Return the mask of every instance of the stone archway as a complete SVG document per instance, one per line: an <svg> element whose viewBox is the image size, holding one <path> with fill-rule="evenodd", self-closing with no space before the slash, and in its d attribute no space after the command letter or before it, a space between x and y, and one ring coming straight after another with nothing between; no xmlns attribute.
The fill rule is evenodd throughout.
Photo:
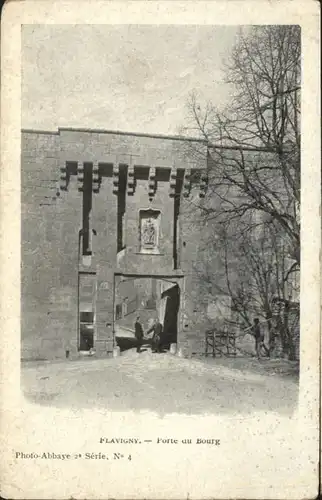
<svg viewBox="0 0 322 500"><path fill-rule="evenodd" d="M182 296L181 291L183 283L183 276L166 276L134 274L120 274L115 275L114 286L114 316L113 327L114 343L119 344L120 330L124 330L122 334L127 339L127 331L129 331L129 339L131 335L131 328L134 341L134 323L137 316L139 316L145 332L147 331L155 319L158 318L163 327L164 348L169 349L171 343L177 343L180 326L179 316ZM154 290L153 300L141 301L142 297L137 294L140 282L146 283L150 281L155 283L147 288ZM126 314L122 319L120 316L120 304L122 300L121 293L123 283L126 290L128 304L131 305ZM131 341L122 339L121 343L126 344L131 348ZM150 306L154 301L154 307Z"/></svg>

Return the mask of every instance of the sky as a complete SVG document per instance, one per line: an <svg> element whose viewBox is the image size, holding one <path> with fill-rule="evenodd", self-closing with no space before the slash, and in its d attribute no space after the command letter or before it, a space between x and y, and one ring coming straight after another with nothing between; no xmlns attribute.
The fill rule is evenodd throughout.
<svg viewBox="0 0 322 500"><path fill-rule="evenodd" d="M189 94L193 91L199 93L204 101L211 100L215 105L222 106L229 100L229 90L223 79L223 65L231 52L237 33L238 26L136 25L24 25L22 31L22 128L42 130L55 130L59 127L91 128L157 134L177 134L187 119L186 105Z"/></svg>

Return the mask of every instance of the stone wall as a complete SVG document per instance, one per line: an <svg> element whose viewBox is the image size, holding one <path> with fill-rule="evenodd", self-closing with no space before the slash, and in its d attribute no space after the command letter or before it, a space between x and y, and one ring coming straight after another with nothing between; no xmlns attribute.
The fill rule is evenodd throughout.
<svg viewBox="0 0 322 500"><path fill-rule="evenodd" d="M214 227L203 223L202 199L200 195L200 170L206 167L205 142L185 141L179 138L84 130L61 129L56 133L26 131L22 133L21 205L22 209L22 322L22 357L30 359L48 359L64 357L67 349L73 357L78 355L79 341L79 312L93 307L95 348L98 354L111 353L115 344L113 325L115 306L113 295L115 276L152 276L177 282L180 288L180 306L178 322L178 343L185 355L204 353L204 331L218 319L207 316L208 306L218 295L228 291L224 273L222 241L213 233ZM90 227L92 255L82 256L81 240L83 200L84 193L80 191L77 176L77 162L103 165L106 169L100 178L99 189L92 192ZM153 210L158 213L160 244L154 253L142 253L139 240L140 210ZM142 174L137 175L134 193L124 192L125 211L121 229L122 235L120 248L120 204L114 183L113 164L128 169L131 164ZM184 197L170 194L171 173L174 167L183 175L185 169L195 169L196 179ZM149 170L152 166L160 173L152 197L149 188ZM237 257L229 262L231 285L238 279L239 261ZM71 165L66 190L61 189L61 171L67 164ZM220 202L215 196L211 198L213 204ZM192 149L198 149L198 155L191 155Z"/></svg>
<svg viewBox="0 0 322 500"><path fill-rule="evenodd" d="M72 355L77 355L78 349L79 282L93 279L95 330L95 347L98 352L111 352L114 346L113 323L113 289L115 272L142 275L171 276L180 283L181 298L179 342L184 346L192 325L192 314L197 300L191 301L191 293L194 282L192 263L197 259L198 235L182 217L179 222L182 233L177 235L177 248L180 264L175 267L173 244L175 215L174 210L174 197L169 197L169 179L159 180L153 199L149 197L147 181L139 179L133 196L126 196L125 231L124 250L117 252L117 197L113 190L113 183L111 177L102 177L99 192L92 194L91 227L92 255L82 259L81 241L83 193L78 190L76 170L69 178L67 191L60 189L60 169L66 166L66 162L100 162L110 164L128 164L132 162L143 167L151 166L168 169L200 168L205 166L187 159L180 139L111 133L100 131L74 130L61 129L58 133L22 131L22 199L22 320L21 324L22 346L22 357L29 359L48 359L64 357L67 349ZM139 210L148 208L160 211L160 249L157 255L142 255L138 250L138 238ZM196 186L185 204L199 194ZM90 299L80 297L80 304Z"/></svg>
<svg viewBox="0 0 322 500"><path fill-rule="evenodd" d="M77 232L79 224L79 198L76 190L71 190L71 196L65 199L57 197L57 183L59 176L59 145L58 136L54 134L23 134L22 141L21 199L22 217L21 249L22 253L21 284L22 299L21 303L22 329L22 357L33 358L62 357L64 353L66 344L76 342L74 334L78 322L75 314L77 291ZM68 213L68 219L64 216Z"/></svg>

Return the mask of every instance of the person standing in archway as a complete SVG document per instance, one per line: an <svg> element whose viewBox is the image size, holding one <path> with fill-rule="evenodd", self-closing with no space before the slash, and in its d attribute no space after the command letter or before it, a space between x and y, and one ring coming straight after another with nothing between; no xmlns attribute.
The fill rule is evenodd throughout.
<svg viewBox="0 0 322 500"><path fill-rule="evenodd" d="M137 352L140 354L143 341L144 334L142 325L140 321L140 317L139 315L136 319L135 326L134 324L135 331L135 335L137 346Z"/></svg>
<svg viewBox="0 0 322 500"><path fill-rule="evenodd" d="M162 325L157 317L157 319L152 326L148 331L148 335L149 333L153 332L152 341L152 352L156 352L159 353L161 352L162 344L162 330L163 332Z"/></svg>

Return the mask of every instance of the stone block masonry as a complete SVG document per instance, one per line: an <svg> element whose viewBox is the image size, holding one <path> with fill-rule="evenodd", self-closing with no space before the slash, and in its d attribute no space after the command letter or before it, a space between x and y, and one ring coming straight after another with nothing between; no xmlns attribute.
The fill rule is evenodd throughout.
<svg viewBox="0 0 322 500"><path fill-rule="evenodd" d="M157 307L169 329L173 328L180 348L188 354L202 349L203 332L195 332L196 316L203 313L195 293L197 277L193 265L197 260L201 228L190 219L198 216L197 200L202 198L205 185L207 146L203 141L193 141L180 138L121 133L98 130L60 129L56 132L22 130L21 186L22 244L22 307L21 342L23 359L52 359L78 355L92 350L101 355L112 354L116 341L115 335L117 280L147 278L158 282ZM205 153L194 160L186 152L194 145ZM194 203L193 211L186 209Z"/></svg>

